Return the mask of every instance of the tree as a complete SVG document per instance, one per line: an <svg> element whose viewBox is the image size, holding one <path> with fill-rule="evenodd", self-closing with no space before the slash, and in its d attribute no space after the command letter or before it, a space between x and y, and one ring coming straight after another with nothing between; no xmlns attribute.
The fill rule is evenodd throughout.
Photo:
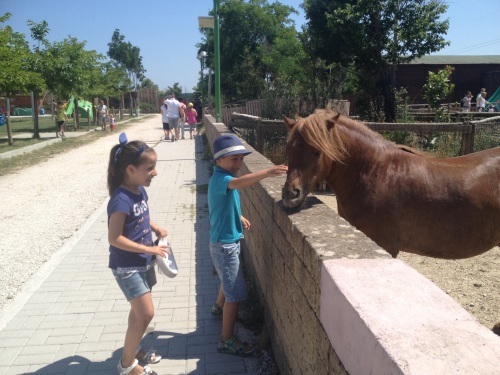
<svg viewBox="0 0 500 375"><path fill-rule="evenodd" d="M443 37L448 28L448 20L440 21L440 17L447 9L447 5L441 0L304 0L303 6L308 20L306 28L310 36L313 53L328 63L336 63L346 67L353 65L360 73L360 82L364 82L364 88L375 101L375 105L378 110L383 110L387 121L393 121L395 117L395 73L398 64L408 62L429 53L438 51L448 44Z"/></svg>
<svg viewBox="0 0 500 375"><path fill-rule="evenodd" d="M181 97L183 93L181 88L178 82L175 82L172 88L170 85L165 91L162 96L166 98L169 94L173 93L176 98L177 98Z"/></svg>
<svg viewBox="0 0 500 375"><path fill-rule="evenodd" d="M151 79L147 78L145 78L141 83L140 88L149 88L157 90L159 89L158 85L154 83Z"/></svg>
<svg viewBox="0 0 500 375"><path fill-rule="evenodd" d="M142 58L140 55L140 48L132 45L130 42L125 42L125 37L121 35L119 29L115 29L110 43L108 43L108 56L116 62L125 68L133 85L133 90L137 91L138 82L141 82L145 78L144 74L146 71L142 64ZM130 96L132 111L134 111L134 105L131 93Z"/></svg>
<svg viewBox="0 0 500 375"><path fill-rule="evenodd" d="M37 66L40 59L40 44L42 43L47 44L46 36L49 32L48 23L44 21L37 23L31 20L28 20L28 25L30 28L32 40L38 41L34 51L32 55L32 67ZM41 87L35 84L30 87L32 94L33 101L34 119L34 137L38 139L40 138L39 129L39 111L38 106L39 100L38 100Z"/></svg>
<svg viewBox="0 0 500 375"><path fill-rule="evenodd" d="M36 47L38 49L40 49L40 44L43 43L47 42L45 38L48 33L51 30L48 28L48 24L46 21L42 21L39 23L37 23L29 19L27 23L30 29L31 33L31 37L38 43Z"/></svg>
<svg viewBox="0 0 500 375"><path fill-rule="evenodd" d="M429 72L427 82L423 85L424 92L423 96L426 102L435 112L437 121L443 119L443 111L441 108L442 101L449 97L449 94L453 92L455 85L451 83L450 77L453 71L453 67L449 66L444 66L446 67L436 73L432 72Z"/></svg>
<svg viewBox="0 0 500 375"><path fill-rule="evenodd" d="M230 101L261 97L271 90L289 91L294 87L298 87L296 83L300 76L296 74L299 65L297 55L302 55L300 43L290 15L297 12L291 7L278 2L271 4L264 0L222 0L219 12L221 40L221 90L225 100ZM213 68L213 30L207 29L201 29L205 40L197 46L208 53L206 61L208 66Z"/></svg>
<svg viewBox="0 0 500 375"><path fill-rule="evenodd" d="M13 93L17 91L22 91L26 92L31 85L38 86L43 85L43 81L40 75L30 69L32 59L31 52L23 34L14 32L10 26L0 27L0 92L4 92L6 96L7 112L6 125L9 145L13 144L12 130L10 123L10 98ZM7 13L0 18L0 25L11 17L10 13Z"/></svg>
<svg viewBox="0 0 500 375"><path fill-rule="evenodd" d="M104 57L93 50L87 51L85 48L86 42L80 42L75 38L69 37L60 42L46 43L46 47L41 53L42 58L37 68L44 79L48 89L61 99L68 99L73 95L75 102L75 108L78 109L78 98L90 95L93 91L92 82L96 70L100 68L100 60ZM78 127L78 111L75 110L76 117L74 126Z"/></svg>

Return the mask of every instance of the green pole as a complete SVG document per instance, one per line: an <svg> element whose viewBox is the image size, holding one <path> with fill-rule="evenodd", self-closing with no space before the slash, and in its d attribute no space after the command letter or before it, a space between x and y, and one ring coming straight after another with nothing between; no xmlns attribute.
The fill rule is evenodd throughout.
<svg viewBox="0 0 500 375"><path fill-rule="evenodd" d="M203 99L203 95L205 95L205 83L203 79L203 70L205 69L204 58L203 56L200 60L201 62L201 99L202 103L206 103L205 102Z"/></svg>
<svg viewBox="0 0 500 375"><path fill-rule="evenodd" d="M220 84L220 44L219 21L219 0L214 0L214 46L215 68L215 109L216 121L219 122L221 121L221 99L220 94L221 89Z"/></svg>

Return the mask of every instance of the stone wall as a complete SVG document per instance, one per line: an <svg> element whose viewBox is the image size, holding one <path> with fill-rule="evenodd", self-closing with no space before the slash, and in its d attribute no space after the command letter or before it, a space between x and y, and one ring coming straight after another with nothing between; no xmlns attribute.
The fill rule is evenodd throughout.
<svg viewBox="0 0 500 375"><path fill-rule="evenodd" d="M258 297L264 309L265 325L281 374L427 374L498 374L498 359L500 355L500 338L482 325L441 289L400 260L391 258L387 253L318 200L312 197L308 198L300 211L287 210L281 203L281 190L286 178L267 178L250 187L240 190L243 213L253 225L242 242L242 252L248 276L257 288ZM272 166L271 162L256 152L245 157L242 174L254 172ZM218 135L229 130L223 124L214 122L212 117L204 116L205 129L210 147Z"/></svg>
<svg viewBox="0 0 500 375"><path fill-rule="evenodd" d="M244 259L248 273L257 287L260 299L265 310L265 331L269 334L276 360L282 374L344 374L346 371L331 345L328 337L320 321L320 288L321 268L323 260L332 257L344 257L358 256L366 258L388 258L387 254L361 233L350 226L329 208L316 199L308 199L307 206L298 212L289 212L281 203L281 191L285 178L267 178L257 184L240 191L244 216L250 220L252 228L246 232L243 244ZM271 162L256 152L245 157L245 165L242 170L243 175L273 166ZM224 124L216 124L211 116L205 116L205 130L210 146L219 134L229 132ZM246 148L252 148L244 142Z"/></svg>

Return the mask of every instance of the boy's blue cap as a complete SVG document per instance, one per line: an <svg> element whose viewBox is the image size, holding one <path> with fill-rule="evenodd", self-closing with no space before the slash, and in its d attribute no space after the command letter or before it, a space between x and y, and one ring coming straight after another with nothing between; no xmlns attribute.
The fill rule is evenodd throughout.
<svg viewBox="0 0 500 375"><path fill-rule="evenodd" d="M214 156L214 161L221 157L226 156L238 154L242 154L246 155L251 153L251 151L246 150L240 140L235 136L229 134L225 134L218 137L214 142L213 148Z"/></svg>

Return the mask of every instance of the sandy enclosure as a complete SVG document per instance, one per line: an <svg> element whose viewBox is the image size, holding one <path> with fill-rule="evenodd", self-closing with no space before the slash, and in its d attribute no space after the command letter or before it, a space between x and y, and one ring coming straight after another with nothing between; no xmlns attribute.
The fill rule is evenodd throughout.
<svg viewBox="0 0 500 375"><path fill-rule="evenodd" d="M405 262L430 280L458 302L472 315L476 317L480 323L491 329L496 324L500 322L500 246L495 248L481 255L467 259L455 260L438 259L407 253L400 252L398 258ZM315 196L336 211L337 207L335 195L329 194L315 194Z"/></svg>

